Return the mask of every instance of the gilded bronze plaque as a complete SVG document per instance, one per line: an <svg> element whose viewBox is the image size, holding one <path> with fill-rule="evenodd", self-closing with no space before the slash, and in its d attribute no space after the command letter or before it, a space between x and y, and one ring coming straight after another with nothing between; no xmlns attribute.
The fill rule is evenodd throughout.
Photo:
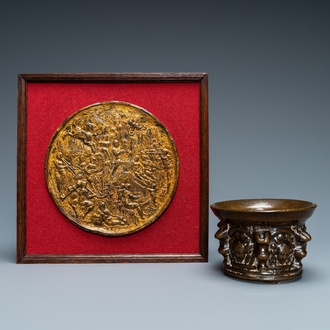
<svg viewBox="0 0 330 330"><path fill-rule="evenodd" d="M63 215L75 225L86 231L108 236L119 236L134 233L155 222L168 206L173 198L178 183L179 169L179 162L177 149L171 135L165 127L156 117L140 107L127 103L114 101L95 104L79 110L64 121L57 130L51 140L47 152L45 166L45 173L48 190L56 205Z"/></svg>

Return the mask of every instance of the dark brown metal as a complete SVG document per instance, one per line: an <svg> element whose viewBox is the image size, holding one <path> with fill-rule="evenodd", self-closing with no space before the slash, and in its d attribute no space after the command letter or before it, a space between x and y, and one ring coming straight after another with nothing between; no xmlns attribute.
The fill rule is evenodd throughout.
<svg viewBox="0 0 330 330"><path fill-rule="evenodd" d="M254 280L276 283L281 281L299 278L302 273L302 265L301 260L307 255L306 248L307 242L311 240L311 236L306 231L305 221L310 217L316 208L316 204L300 200L280 199L248 199L246 200L235 200L216 203L211 205L211 209L220 220L219 229L214 237L220 240L219 252L224 256L224 271L229 275L243 279Z"/></svg>

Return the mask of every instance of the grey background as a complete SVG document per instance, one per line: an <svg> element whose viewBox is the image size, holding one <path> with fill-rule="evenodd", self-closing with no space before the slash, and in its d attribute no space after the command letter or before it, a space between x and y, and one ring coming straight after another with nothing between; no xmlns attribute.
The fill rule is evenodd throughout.
<svg viewBox="0 0 330 330"><path fill-rule="evenodd" d="M330 7L327 1L65 1L1 1L0 92L1 112L0 133L1 157L0 304L0 329L227 329L278 329L330 329L329 302L330 287L329 270L329 181L330 159L329 147ZM315 214L306 224L313 239L308 245L308 255L304 262L304 277L299 281L274 285L258 284L231 279L223 275L220 266L223 258L217 253L218 242L213 238L218 220L210 213L210 256L208 264L125 264L93 265L15 265L16 235L16 95L18 73L49 73L53 72L207 72L209 76L210 156L210 203L226 199L272 197L304 199L319 204Z"/></svg>

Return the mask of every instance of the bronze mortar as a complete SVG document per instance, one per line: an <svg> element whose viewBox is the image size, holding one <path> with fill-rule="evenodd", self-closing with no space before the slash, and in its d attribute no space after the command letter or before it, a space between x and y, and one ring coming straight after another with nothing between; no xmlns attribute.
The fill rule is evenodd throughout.
<svg viewBox="0 0 330 330"><path fill-rule="evenodd" d="M224 256L224 272L229 275L243 279L262 281L277 283L284 280L289 280L300 278L302 274L302 265L301 260L307 255L306 248L307 242L311 240L311 236L306 231L305 221L313 214L316 204L306 201L286 199L246 199L244 200L234 200L215 203L211 205L211 209L220 220L215 238L219 239L220 243L219 252Z"/></svg>

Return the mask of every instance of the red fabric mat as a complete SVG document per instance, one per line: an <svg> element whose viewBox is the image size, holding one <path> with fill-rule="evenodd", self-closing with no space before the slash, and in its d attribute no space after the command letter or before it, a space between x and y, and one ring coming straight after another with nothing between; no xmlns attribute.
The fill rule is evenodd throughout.
<svg viewBox="0 0 330 330"><path fill-rule="evenodd" d="M27 181L27 254L126 254L199 253L199 188L200 184L199 169L200 165L199 148L199 83L114 83L88 84L65 83L28 83ZM113 100L127 102L139 106L155 115L167 127L175 142L179 153L180 167L179 181L176 193L170 205L158 220L146 228L134 234L121 237L106 237L85 232L68 221L58 210L47 190L44 173L44 165L47 148L52 136L61 123L70 115L84 107L95 103Z"/></svg>

